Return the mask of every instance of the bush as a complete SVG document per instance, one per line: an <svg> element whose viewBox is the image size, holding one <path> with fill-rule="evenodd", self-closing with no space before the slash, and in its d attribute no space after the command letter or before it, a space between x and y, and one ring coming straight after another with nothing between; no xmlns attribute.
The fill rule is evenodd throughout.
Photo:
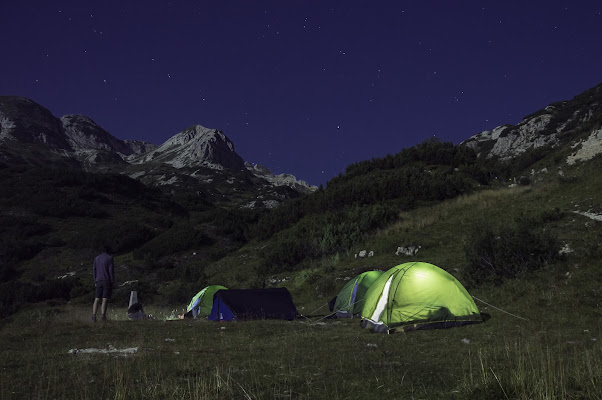
<svg viewBox="0 0 602 400"><path fill-rule="evenodd" d="M16 277L15 269L12 266L20 261L32 258L34 256L45 247L40 237L50 231L50 226L38 223L34 219L21 217L7 216L0 216L0 281L6 281Z"/></svg>
<svg viewBox="0 0 602 400"><path fill-rule="evenodd" d="M70 300L72 291L76 285L80 284L80 280L73 278L66 278L46 281L36 284L14 281L0 283L0 318L6 317L16 312L25 303L32 303L55 299Z"/></svg>
<svg viewBox="0 0 602 400"><path fill-rule="evenodd" d="M155 264L160 266L156 268L157 279L161 282L176 281L174 280L185 281L191 283L195 283L199 286L207 286L203 284L207 278L201 266L195 265L182 265L176 266L168 262L162 262L162 263Z"/></svg>
<svg viewBox="0 0 602 400"><path fill-rule="evenodd" d="M311 254L308 244L301 239L291 238L285 238L287 239L277 241L270 247L266 250L264 258L265 260L265 268L267 273L277 272L281 270L292 270L295 265L296 265Z"/></svg>
<svg viewBox="0 0 602 400"><path fill-rule="evenodd" d="M184 226L174 227L161 234L134 251L134 257L138 259L143 259L148 262L169 255L194 248L203 247L213 244L213 240L203 233L194 229L192 226L186 225Z"/></svg>
<svg viewBox="0 0 602 400"><path fill-rule="evenodd" d="M193 296L198 292L199 288L195 283L188 282L172 281L161 286L159 290L162 296L163 306L170 306L175 305L180 306L187 306Z"/></svg>
<svg viewBox="0 0 602 400"><path fill-rule="evenodd" d="M71 240L70 245L74 248L99 248L106 244L114 253L122 253L130 251L142 245L152 239L155 235L150 229L133 220L125 220L121 221L104 222L96 225L85 235L78 235Z"/></svg>
<svg viewBox="0 0 602 400"><path fill-rule="evenodd" d="M468 264L466 270L466 279L468 283L475 285L486 283L500 284L506 279L515 278L526 272L538 269L559 259L560 242L540 227L542 218L537 219L521 217L514 225L504 224L495 229L485 222L479 223L469 232L465 246L465 253Z"/></svg>
<svg viewBox="0 0 602 400"><path fill-rule="evenodd" d="M81 278L76 280L70 290L69 295L70 299L78 298L83 297L87 297L87 301L91 301L94 297L94 290L93 286L92 279L83 279Z"/></svg>

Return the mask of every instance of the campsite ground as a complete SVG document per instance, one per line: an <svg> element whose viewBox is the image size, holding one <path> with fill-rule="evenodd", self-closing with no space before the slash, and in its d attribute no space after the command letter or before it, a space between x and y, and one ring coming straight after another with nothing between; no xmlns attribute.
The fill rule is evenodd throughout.
<svg viewBox="0 0 602 400"><path fill-rule="evenodd" d="M81 398L148 399L254 399L281 398L306 399L395 398L438 399L443 398L532 399L601 398L602 352L599 307L590 307L599 279L592 269L576 269L570 277L555 283L557 277L543 270L528 281L515 281L498 288L476 290L472 293L479 298L497 298L497 307L511 311L527 321L480 304L481 311L493 315L486 323L458 328L386 335L370 333L360 328L358 320L331 320L319 316L291 321L259 321L232 323L216 323L204 320L168 320L172 310L147 308L157 319L137 322L126 320L126 309L111 309L107 323L91 323L89 307L42 305L25 310L1 322L0 335L2 368L0 372L0 399L40 398L67 399ZM582 290L573 290L576 282Z"/></svg>
<svg viewBox="0 0 602 400"><path fill-rule="evenodd" d="M308 317L292 321L266 321L215 323L204 320L170 320L174 310L148 304L144 310L156 316L156 320L128 321L125 310L116 299L110 307L109 322L92 324L88 301L53 306L52 302L31 305L0 321L0 399L42 398L47 399L357 399L362 398L453 399L602 399L602 336L600 287L602 275L602 223L585 213L601 214L602 178L597 169L581 171L577 178L569 177L530 187L485 191L402 214L400 221L367 239L360 249L375 250L374 258L354 258L354 251L318 260L313 264L283 275L280 284L288 287L300 312ZM394 255L397 245L421 244L418 258L444 267L463 281L465 231L480 218L491 224L506 220L514 220L524 215L546 215L545 228L566 245L566 258L497 285L478 285L468 288L471 295L496 307L477 301L478 308L492 317L484 323L457 328L394 334L374 334L360 328L358 320L325 320L326 303L348 275L361 268L392 266L412 259ZM254 242L225 258L206 273L228 286L242 287L252 280Z"/></svg>

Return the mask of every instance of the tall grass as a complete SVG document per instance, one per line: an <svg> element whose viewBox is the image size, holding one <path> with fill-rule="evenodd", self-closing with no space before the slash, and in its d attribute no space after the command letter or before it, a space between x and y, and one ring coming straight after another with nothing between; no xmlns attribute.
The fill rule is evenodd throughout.
<svg viewBox="0 0 602 400"><path fill-rule="evenodd" d="M506 338L502 347L481 348L471 353L464 364L468 363L468 372L462 382L462 391L478 398L546 399L561 399L574 398L595 399L600 397L602 380L602 366L599 361L602 357L600 346L593 347L581 346L571 342L553 346L543 341Z"/></svg>
<svg viewBox="0 0 602 400"><path fill-rule="evenodd" d="M49 399L332 399L385 398L464 399L468 398L533 399L599 398L602 393L600 386L602 350L598 341L600 329L591 324L595 320L591 314L583 321L577 320L569 331L546 328L546 323L531 320L527 322L499 314L484 324L445 330L389 335L373 334L361 329L357 320L326 320L317 318L294 321L263 321L228 323L215 323L207 321L130 321L113 319L105 324L88 322L88 309L71 308L67 312L40 315L36 310L23 311L0 328L0 361L0 399L42 398ZM136 354L67 354L73 348L105 348L109 345L120 348L138 347ZM126 310L113 310L116 318ZM560 311L566 318L566 309Z"/></svg>
<svg viewBox="0 0 602 400"><path fill-rule="evenodd" d="M527 191L531 189L524 187L485 190L468 195L462 195L452 199L443 201L433 206L419 209L407 212L401 212L399 221L391 225L381 232L385 234L415 230L419 230L432 225L439 223L443 220L453 218L460 212L464 215L468 208L474 213L484 212L495 208L509 199Z"/></svg>

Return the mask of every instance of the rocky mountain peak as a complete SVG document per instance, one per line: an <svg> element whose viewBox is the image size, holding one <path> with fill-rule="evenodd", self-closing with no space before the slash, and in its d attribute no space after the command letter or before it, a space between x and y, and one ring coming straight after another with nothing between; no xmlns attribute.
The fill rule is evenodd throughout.
<svg viewBox="0 0 602 400"><path fill-rule="evenodd" d="M88 117L81 115L67 115L60 118L65 134L72 148L77 152L85 152L91 150L101 150L118 152L125 156L130 155L134 153L133 149L125 142L114 137Z"/></svg>
<svg viewBox="0 0 602 400"><path fill-rule="evenodd" d="M27 98L19 96L0 96L0 140L12 139L25 143L38 143L43 144L52 149L72 150L63 133L60 122L54 117L50 111L31 100Z"/></svg>
<svg viewBox="0 0 602 400"><path fill-rule="evenodd" d="M200 165L215 169L221 169L226 168L236 170L240 170L244 169L244 161L234 150L234 145L220 130L206 128L200 125L194 125L173 136L156 149L146 154L141 158L133 161L137 163L154 161L168 164L176 168L196 166Z"/></svg>

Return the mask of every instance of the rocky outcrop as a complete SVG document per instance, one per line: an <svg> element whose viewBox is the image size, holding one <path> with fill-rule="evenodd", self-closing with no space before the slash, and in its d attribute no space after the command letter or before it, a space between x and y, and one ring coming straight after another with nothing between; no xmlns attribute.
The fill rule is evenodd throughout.
<svg viewBox="0 0 602 400"><path fill-rule="evenodd" d="M245 166L253 175L266 180L275 186L288 186L302 193L310 193L315 191L319 188L316 186L310 185L306 182L302 180L297 180L296 177L290 174L283 174L275 175L266 167L259 164L254 164L246 161Z"/></svg>
<svg viewBox="0 0 602 400"><path fill-rule="evenodd" d="M215 169L221 169L225 168L235 170L244 170L244 161L234 150L234 144L219 130L206 128L200 125L195 125L173 136L160 146L139 158L132 160L133 163L142 163L151 162L168 164L176 168L191 167L199 165Z"/></svg>
<svg viewBox="0 0 602 400"><path fill-rule="evenodd" d="M517 125L506 125L500 126L490 131L485 131L473 136L460 144L473 148L481 156L488 158L498 158L502 160L508 160L518 157L528 151L545 147L552 149L569 144L573 148L584 149L567 158L567 162L572 163L589 155L600 153L599 147L598 132L602 123L602 84L577 96L573 100L554 103L537 112L527 116Z"/></svg>
<svg viewBox="0 0 602 400"><path fill-rule="evenodd" d="M67 115L60 118L61 123L66 137L74 151L79 152L91 150L102 150L119 153L125 156L130 155L134 153L133 149L124 141L114 137L88 117L81 115Z"/></svg>
<svg viewBox="0 0 602 400"><path fill-rule="evenodd" d="M598 155L602 153L602 128L592 132L592 134L585 139L577 142L571 146L575 149L577 149L576 152L568 156L567 161L568 164L571 165L575 164L576 162L589 160Z"/></svg>
<svg viewBox="0 0 602 400"><path fill-rule="evenodd" d="M52 115L50 111L31 100L20 96L0 96L0 140L12 139L24 143L38 143L46 145L49 149L73 151L63 131L60 121Z"/></svg>
<svg viewBox="0 0 602 400"><path fill-rule="evenodd" d="M154 144L148 142L135 140L125 140L125 142L131 149L133 153L133 157L134 156L140 155L154 150L159 147L158 146Z"/></svg>

